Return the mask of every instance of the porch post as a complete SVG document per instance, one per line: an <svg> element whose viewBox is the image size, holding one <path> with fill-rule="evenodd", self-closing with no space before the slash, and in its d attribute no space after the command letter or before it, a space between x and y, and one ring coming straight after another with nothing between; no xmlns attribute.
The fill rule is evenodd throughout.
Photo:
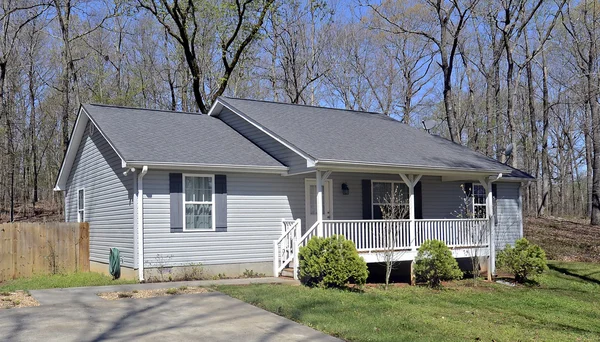
<svg viewBox="0 0 600 342"><path fill-rule="evenodd" d="M423 175L411 175L399 174L400 176L406 184L409 190L409 208L410 230L410 245L412 251L416 251L416 237L415 214L415 209L414 188L422 176Z"/></svg>
<svg viewBox="0 0 600 342"><path fill-rule="evenodd" d="M322 174L320 170L316 170L316 183L317 197L316 201L317 209L317 221L319 224L317 227L317 237L323 237L322 221L323 219L323 180L321 176Z"/></svg>
<svg viewBox="0 0 600 342"><path fill-rule="evenodd" d="M486 191L486 219L488 220L489 234L489 253L490 253L488 261L489 261L488 270L488 280L492 280L495 273L495 251L495 226L494 221L493 202L492 181L484 178L481 178L480 182Z"/></svg>

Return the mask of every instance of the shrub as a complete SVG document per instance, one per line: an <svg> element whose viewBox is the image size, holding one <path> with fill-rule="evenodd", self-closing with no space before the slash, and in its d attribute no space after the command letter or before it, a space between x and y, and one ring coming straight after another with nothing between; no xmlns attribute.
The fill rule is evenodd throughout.
<svg viewBox="0 0 600 342"><path fill-rule="evenodd" d="M166 290L166 294L173 295L175 295L179 293L178 289L174 288L170 288Z"/></svg>
<svg viewBox="0 0 600 342"><path fill-rule="evenodd" d="M497 261L499 267L508 271L513 274L516 282L520 283L524 283L529 280L532 281L537 281L537 277L547 269L546 256L542 248L537 245L530 243L526 238L522 238L517 240L514 247L507 244L504 250L498 253Z"/></svg>
<svg viewBox="0 0 600 342"><path fill-rule="evenodd" d="M328 238L313 237L305 247L300 248L299 253L300 279L305 285L323 287L343 287L350 283L361 285L365 284L368 276L368 270L365 261L359 256L353 243L340 235L335 235Z"/></svg>
<svg viewBox="0 0 600 342"><path fill-rule="evenodd" d="M459 279L462 277L462 273L458 266L457 261L453 258L452 253L443 241L436 240L427 240L420 247L414 262L414 271L417 282L425 282L428 286L436 288L441 285L441 281Z"/></svg>

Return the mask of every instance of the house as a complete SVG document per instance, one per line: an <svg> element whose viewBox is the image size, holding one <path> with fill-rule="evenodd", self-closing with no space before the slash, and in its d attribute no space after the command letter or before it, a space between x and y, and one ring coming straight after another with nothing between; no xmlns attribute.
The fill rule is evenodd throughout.
<svg viewBox="0 0 600 342"><path fill-rule="evenodd" d="M297 251L310 237L342 234L353 241L366 262L379 262L387 239L381 237L385 228L393 231L393 248L399 260L412 260L423 240L435 238L444 240L458 259L474 254L490 259L493 271L495 250L523 236L521 187L531 176L462 146L376 113L222 97L215 102L208 115L89 104L81 106L57 181L55 190L65 192L65 221L85 221L90 223L90 256L92 270L106 271L110 248L115 247L121 251L123 276L144 280L155 275L158 270L173 270L201 263L206 273L236 275L247 269L255 272L278 275L285 267L296 265ZM394 192L399 194L386 203L404 211L402 217L382 219L381 205L385 196Z"/></svg>

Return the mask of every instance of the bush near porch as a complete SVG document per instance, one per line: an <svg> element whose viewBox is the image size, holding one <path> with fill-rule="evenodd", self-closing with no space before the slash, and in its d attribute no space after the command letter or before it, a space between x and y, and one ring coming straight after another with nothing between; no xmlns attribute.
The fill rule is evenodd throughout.
<svg viewBox="0 0 600 342"><path fill-rule="evenodd" d="M596 341L600 335L600 271L600 264L586 263L549 262L550 270L540 277L540 286L532 287L523 286L511 287L499 284L483 283L477 287L471 287L468 280L448 283L443 290L434 290L424 287L394 287L386 291L376 288L368 288L363 292L281 285L222 286L216 289L232 296L314 328L349 341L465 341L469 340L500 341Z"/></svg>

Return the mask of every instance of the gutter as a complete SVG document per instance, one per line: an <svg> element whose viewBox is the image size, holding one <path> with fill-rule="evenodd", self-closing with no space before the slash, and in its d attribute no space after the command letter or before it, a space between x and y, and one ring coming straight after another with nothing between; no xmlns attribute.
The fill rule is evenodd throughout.
<svg viewBox="0 0 600 342"><path fill-rule="evenodd" d="M143 237L143 178L146 174L148 170L148 166L143 166L141 171L138 176L137 182L138 184L137 188L138 192L137 199L137 227L138 249L138 277L140 282L144 280L144 250L143 246L144 242Z"/></svg>

